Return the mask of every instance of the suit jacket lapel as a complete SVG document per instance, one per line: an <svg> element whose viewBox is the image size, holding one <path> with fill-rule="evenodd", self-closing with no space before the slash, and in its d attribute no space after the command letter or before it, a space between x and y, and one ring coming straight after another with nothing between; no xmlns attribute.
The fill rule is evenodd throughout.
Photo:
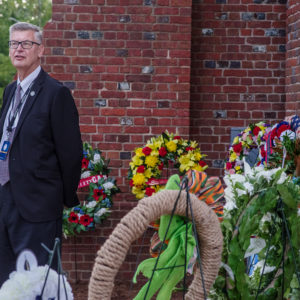
<svg viewBox="0 0 300 300"><path fill-rule="evenodd" d="M8 97L7 95L6 99L3 99L3 105L5 105L3 109L3 110L0 121L0 139L3 133L3 128L6 117L13 95L16 88L16 80L11 86L10 91L6 92L8 93Z"/></svg>
<svg viewBox="0 0 300 300"><path fill-rule="evenodd" d="M37 97L42 87L42 84L44 81L46 74L43 70L42 68L38 76L35 81L27 98L21 113L15 132L14 136L14 140L17 135L24 121Z"/></svg>

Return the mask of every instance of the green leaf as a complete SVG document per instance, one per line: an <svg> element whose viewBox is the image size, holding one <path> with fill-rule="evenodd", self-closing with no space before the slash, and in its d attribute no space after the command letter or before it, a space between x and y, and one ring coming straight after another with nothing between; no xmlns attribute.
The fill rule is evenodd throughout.
<svg viewBox="0 0 300 300"><path fill-rule="evenodd" d="M297 204L296 200L291 193L287 186L282 184L278 184L277 187L277 189L281 196L284 203L289 207L293 209L295 209L297 208Z"/></svg>

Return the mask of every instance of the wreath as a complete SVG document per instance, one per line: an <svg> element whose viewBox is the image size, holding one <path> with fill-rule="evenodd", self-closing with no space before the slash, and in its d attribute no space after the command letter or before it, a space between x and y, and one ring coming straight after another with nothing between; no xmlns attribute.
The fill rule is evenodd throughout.
<svg viewBox="0 0 300 300"><path fill-rule="evenodd" d="M202 160L206 155L201 154L200 149L196 141L186 140L165 130L160 136L151 138L144 147L136 148L135 150L135 154L132 159L128 173L128 177L130 180L130 185L133 193L137 199L141 199L146 196L150 196L163 188L167 180L161 178L164 171L168 171L168 167L173 167L178 169L180 175L182 175L186 172L191 169L199 171L203 171L209 166Z"/></svg>
<svg viewBox="0 0 300 300"><path fill-rule="evenodd" d="M112 177L108 177L109 171L108 165L110 160L106 161L101 155L101 151L97 149L93 149L89 143L85 142L83 144L83 154L81 175L81 179L78 188L89 187L89 192L84 202L72 208L64 209L63 216L63 233L65 237L84 231L95 229L95 225L99 224L109 216L110 210L113 204L112 199L113 195L119 192L119 189L116 184L116 180Z"/></svg>
<svg viewBox="0 0 300 300"><path fill-rule="evenodd" d="M294 117L291 122L285 121L277 123L271 127L271 126L263 122L261 122L254 124L250 124L247 128L234 138L233 142L229 149L228 157L225 166L225 174L243 174L244 170L244 161L247 160L249 155L253 149L257 149L257 154L253 162L253 165L263 165L267 168L285 167L289 173L293 173L296 164L294 160L300 153L300 143L296 141L296 132L300 124L293 125ZM296 118L300 120L298 116L295 116Z"/></svg>
<svg viewBox="0 0 300 300"><path fill-rule="evenodd" d="M224 219L221 224L224 237L223 262L221 270L211 291L210 299L259 299L263 300L276 299L300 299L300 276L299 272L300 262L299 252L300 248L300 237L298 233L300 224L300 187L294 183L291 177L286 174L282 168L268 170L258 167L251 169L249 165L245 163L245 175L237 174L227 175L223 178L227 186L225 190L226 203L224 207ZM286 235L286 229L289 230L290 240ZM254 296L259 292L259 298Z"/></svg>
<svg viewBox="0 0 300 300"><path fill-rule="evenodd" d="M170 215L173 213L180 216L186 216L186 193L182 192L179 196L176 207L173 206L178 196L178 190L164 190L140 201L137 206L121 219L119 223L97 253L89 284L88 299L94 300L98 299L107 300L111 299L111 295L114 285L114 280L119 269L123 262L132 243L140 237L147 228L149 223L164 215ZM198 234L204 281L201 281L200 268L197 268L185 298L187 299L200 300L204 299L203 283L207 292L209 290L218 272L221 259L222 249L222 235L218 219L214 213L203 201L199 201L195 195L190 195L191 206L193 207L196 233ZM161 266L164 262L162 257L156 267L150 269L147 277L150 277L152 272L157 271L153 278L152 285L160 286L160 290L157 299L168 299L171 297L164 297L171 294L172 279L168 278L168 271L162 275L163 268ZM134 299L152 299L150 292L149 295L142 298L138 296ZM182 272L182 264L178 269L178 274ZM171 264L169 271L173 270L175 264Z"/></svg>
<svg viewBox="0 0 300 300"><path fill-rule="evenodd" d="M244 160L249 154L251 150L261 147L265 144L264 136L268 129L270 125L263 122L260 122L255 124L251 124L243 131L239 135L235 137L231 146L230 145L227 161L225 165L225 172L231 174L242 174L244 170L243 163L244 165Z"/></svg>

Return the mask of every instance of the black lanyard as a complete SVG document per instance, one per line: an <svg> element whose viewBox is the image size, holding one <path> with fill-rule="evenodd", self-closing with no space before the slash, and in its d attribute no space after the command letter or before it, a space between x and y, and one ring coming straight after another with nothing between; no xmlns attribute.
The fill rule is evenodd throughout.
<svg viewBox="0 0 300 300"><path fill-rule="evenodd" d="M12 105L12 107L10 111L8 119L9 121L8 125L6 129L8 135L10 135L12 131L12 127L19 112L20 111L23 104L27 98L30 92L32 86L34 82L32 82L28 88L26 92L21 99L21 100L14 112L13 116L11 118L11 114L14 106L15 96L16 90L14 94L14 99Z"/></svg>

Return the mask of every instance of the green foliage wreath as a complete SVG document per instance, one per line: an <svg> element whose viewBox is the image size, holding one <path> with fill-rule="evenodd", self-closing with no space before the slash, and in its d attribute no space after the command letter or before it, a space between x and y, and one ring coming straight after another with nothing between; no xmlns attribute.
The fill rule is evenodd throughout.
<svg viewBox="0 0 300 300"><path fill-rule="evenodd" d="M246 165L245 175L235 174L225 176L224 180L227 186L225 190L226 205L224 207L224 220L221 225L224 237L223 263L209 298L215 300L245 300L256 299L260 300L281 299L288 299L293 300L300 299L300 274L295 272L300 269L300 237L299 233L300 225L300 187L281 169L264 170L258 167L253 169ZM247 261L255 255L259 259L252 269L252 273L247 270ZM285 234L285 227L289 229L290 239ZM284 265L281 263L284 256ZM284 285L281 284L284 277Z"/></svg>

